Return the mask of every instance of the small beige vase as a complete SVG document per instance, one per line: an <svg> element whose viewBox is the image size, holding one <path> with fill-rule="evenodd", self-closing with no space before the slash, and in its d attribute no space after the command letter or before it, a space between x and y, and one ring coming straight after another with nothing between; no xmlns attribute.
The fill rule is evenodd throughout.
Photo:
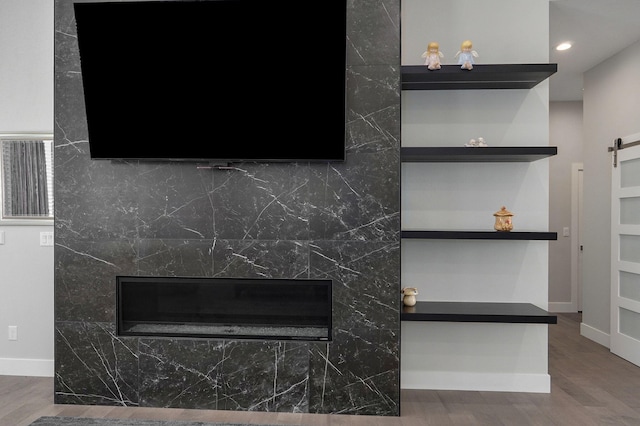
<svg viewBox="0 0 640 426"><path fill-rule="evenodd" d="M418 294L417 288L413 287L406 287L402 289L403 299L403 304L410 307L415 305L417 301L415 296Z"/></svg>

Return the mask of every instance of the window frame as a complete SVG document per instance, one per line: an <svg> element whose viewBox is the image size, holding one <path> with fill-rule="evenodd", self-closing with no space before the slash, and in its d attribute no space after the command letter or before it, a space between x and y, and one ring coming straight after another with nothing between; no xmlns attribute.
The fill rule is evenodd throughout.
<svg viewBox="0 0 640 426"><path fill-rule="evenodd" d="M4 197L6 183L5 180L3 152L2 146L5 141L51 141L51 148L50 163L47 168L53 175L54 157L54 142L53 133L0 133L0 226L10 225L23 226L54 226L54 212L52 208L49 216L37 217L25 215L5 216L4 209L5 200ZM53 176L51 176L51 186L48 192L48 203L53 206L54 195L53 190Z"/></svg>

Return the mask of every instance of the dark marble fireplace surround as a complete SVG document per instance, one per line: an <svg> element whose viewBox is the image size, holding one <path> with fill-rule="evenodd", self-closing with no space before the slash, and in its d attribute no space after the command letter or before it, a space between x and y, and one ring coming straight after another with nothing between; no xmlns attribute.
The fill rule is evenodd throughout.
<svg viewBox="0 0 640 426"><path fill-rule="evenodd" d="M339 164L238 164L231 170L197 169L193 164L91 161L89 157L86 122L72 0L55 0L55 403L259 411L356 414L399 416L400 261L399 168L400 121L399 58L399 1L349 0L347 29L347 161ZM116 276L283 278L329 279L333 281L332 340L327 342L247 339L119 336L116 331ZM309 96L320 100L310 77ZM249 123L252 112L248 103L246 114ZM310 45L310 66L315 59Z"/></svg>

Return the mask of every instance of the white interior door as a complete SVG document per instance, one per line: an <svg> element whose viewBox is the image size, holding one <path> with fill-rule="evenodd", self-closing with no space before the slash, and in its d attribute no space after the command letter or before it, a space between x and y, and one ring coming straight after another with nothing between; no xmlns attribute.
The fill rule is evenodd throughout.
<svg viewBox="0 0 640 426"><path fill-rule="evenodd" d="M635 364L640 366L640 144L619 150L617 165L612 171L612 203L611 280L611 322L610 345L611 352Z"/></svg>
<svg viewBox="0 0 640 426"><path fill-rule="evenodd" d="M582 300L583 278L582 272L583 258L583 175L584 175L582 166L578 170L578 176L577 183L578 187L577 192L578 192L577 221L577 245L576 249L578 258L577 261L578 266L577 273L577 308L578 312L582 312Z"/></svg>
<svg viewBox="0 0 640 426"><path fill-rule="evenodd" d="M571 307L576 312L582 312L582 292L583 276L582 272L583 254L583 163L573 163L571 174L572 178L571 209L571 265L572 269L571 280Z"/></svg>

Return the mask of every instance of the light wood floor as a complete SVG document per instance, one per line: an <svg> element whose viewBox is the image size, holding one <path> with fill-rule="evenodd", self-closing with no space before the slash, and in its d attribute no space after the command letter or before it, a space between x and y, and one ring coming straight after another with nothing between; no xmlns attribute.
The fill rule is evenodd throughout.
<svg viewBox="0 0 640 426"><path fill-rule="evenodd" d="M401 417L393 417L244 412L64 405L53 405L53 378L0 376L0 426L26 426L42 415L114 418L131 418L222 422L236 422L256 424L295 424L309 426L327 426L342 425L365 426L482 425L493 426L560 425L565 426L640 425L640 368L610 353L608 349L579 335L580 314L558 314L558 324L549 326L549 368L552 384L550 394L464 391L438 391L404 390L401 394Z"/></svg>

